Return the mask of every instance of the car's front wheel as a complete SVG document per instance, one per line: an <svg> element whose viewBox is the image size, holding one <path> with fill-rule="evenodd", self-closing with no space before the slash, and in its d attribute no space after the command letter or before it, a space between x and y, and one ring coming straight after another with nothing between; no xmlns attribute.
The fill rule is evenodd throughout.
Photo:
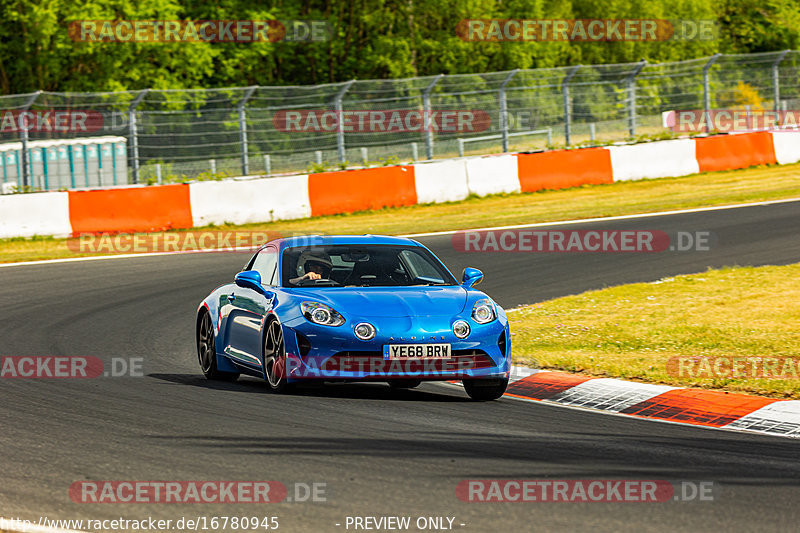
<svg viewBox="0 0 800 533"><path fill-rule="evenodd" d="M197 343L198 359L202 371L206 378L211 380L234 381L239 377L239 373L224 372L218 370L214 331L210 314L207 312L203 312L197 332Z"/></svg>
<svg viewBox="0 0 800 533"><path fill-rule="evenodd" d="M271 389L275 392L284 392L289 389L289 385L287 375L285 346L282 327L277 320L272 320L268 323L264 338L264 347L263 366L266 379Z"/></svg>
<svg viewBox="0 0 800 533"><path fill-rule="evenodd" d="M506 391L509 379L479 379L463 380L463 385L465 390L472 400L479 401L488 401L500 398Z"/></svg>

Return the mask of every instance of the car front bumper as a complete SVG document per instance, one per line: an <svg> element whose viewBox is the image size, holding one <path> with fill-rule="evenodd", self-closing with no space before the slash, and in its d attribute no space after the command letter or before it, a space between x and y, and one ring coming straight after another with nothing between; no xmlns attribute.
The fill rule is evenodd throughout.
<svg viewBox="0 0 800 533"><path fill-rule="evenodd" d="M510 374L510 332L504 315L488 324L478 324L470 319L471 333L466 339L458 339L452 331L452 323L464 317L402 317L398 318L374 317L350 320L340 327L320 326L300 317L283 324L286 347L288 377L290 381L317 380L338 380L377 381L391 379L450 380L485 378L504 379ZM394 344L432 344L450 344L452 357L445 359L410 358L386 359L383 355L383 346ZM368 322L376 328L376 336L368 341L359 340L352 331L358 322Z"/></svg>

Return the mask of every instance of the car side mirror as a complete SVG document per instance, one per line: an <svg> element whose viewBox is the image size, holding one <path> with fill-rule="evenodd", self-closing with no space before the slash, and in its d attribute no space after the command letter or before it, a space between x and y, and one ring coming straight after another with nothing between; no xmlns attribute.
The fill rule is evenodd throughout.
<svg viewBox="0 0 800 533"><path fill-rule="evenodd" d="M263 294L264 290L261 284L261 277L259 271L249 270L238 272L234 279L236 285L241 287L253 289Z"/></svg>
<svg viewBox="0 0 800 533"><path fill-rule="evenodd" d="M480 270L470 267L466 267L463 272L462 285L465 288L470 288L475 285L479 284L483 279L483 274Z"/></svg>

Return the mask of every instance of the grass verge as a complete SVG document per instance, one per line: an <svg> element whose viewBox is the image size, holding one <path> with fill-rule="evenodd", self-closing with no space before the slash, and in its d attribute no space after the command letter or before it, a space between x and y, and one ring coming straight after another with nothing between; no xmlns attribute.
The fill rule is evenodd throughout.
<svg viewBox="0 0 800 533"><path fill-rule="evenodd" d="M662 279L656 282L625 285L557 299L526 307L509 314L516 363L599 376L748 393L800 400L800 375L781 363L768 375L782 375L787 379L753 378L753 368L761 376L759 359L747 362L745 358L790 358L795 364L800 362L800 308L795 304L800 298L800 263L788 266L736 267ZM716 362L705 368L703 358L725 358L717 370ZM674 362L668 365L671 358L683 358L688 364L682 369ZM732 358L744 358L735 370Z"/></svg>
<svg viewBox="0 0 800 533"><path fill-rule="evenodd" d="M794 164L701 174L675 178L668 178L579 187L570 189L530 193L499 195L441 204L430 204L305 219L235 226L226 224L213 228L294 233L317 233L340 234L355 233L398 234L453 230L481 227L522 224L620 215L699 207L800 197L800 164ZM0 262L8 262L71 257L82 255L69 249L65 240L48 237L0 239Z"/></svg>

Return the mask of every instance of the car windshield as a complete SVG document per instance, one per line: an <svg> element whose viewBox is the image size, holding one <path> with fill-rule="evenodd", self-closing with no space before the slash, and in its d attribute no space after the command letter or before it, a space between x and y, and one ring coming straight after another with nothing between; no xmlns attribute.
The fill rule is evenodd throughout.
<svg viewBox="0 0 800 533"><path fill-rule="evenodd" d="M412 246L377 245L333 245L329 246L308 246L288 248L284 251L282 268L283 276L282 284L286 287L317 286L321 287L352 286L365 287L447 285L457 285L456 280L426 248Z"/></svg>

